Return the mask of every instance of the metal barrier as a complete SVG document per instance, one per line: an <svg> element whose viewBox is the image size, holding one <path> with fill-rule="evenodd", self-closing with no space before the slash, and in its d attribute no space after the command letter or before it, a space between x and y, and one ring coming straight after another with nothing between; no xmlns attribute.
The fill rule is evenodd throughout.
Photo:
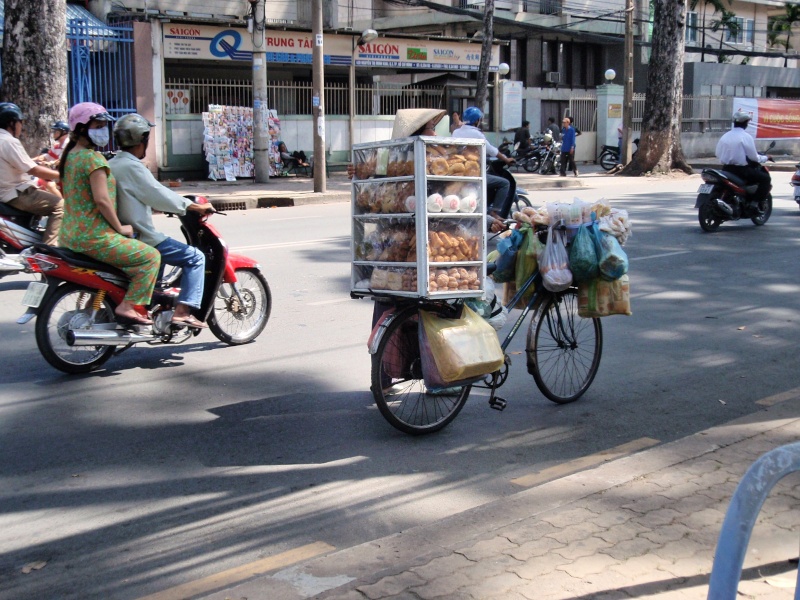
<svg viewBox="0 0 800 600"><path fill-rule="evenodd" d="M355 89L356 115L393 115L400 108L438 108L442 106L443 89L439 87L428 87L417 85L401 85L382 83L357 85ZM252 106L252 83L248 81L174 78L166 82L166 90L189 90L190 113L198 114L206 111L209 104L219 104L231 106ZM268 104L282 116L291 115L312 115L312 82L279 81L268 83ZM349 115L351 94L347 83L326 82L324 90L325 111L327 115Z"/></svg>
<svg viewBox="0 0 800 600"><path fill-rule="evenodd" d="M733 495L723 523L715 554L709 586L708 600L736 600L746 551L756 519L767 496L776 483L787 475L800 470L800 443L793 443L775 449L765 454L755 461L742 478ZM794 600L800 600L800 585L795 588Z"/></svg>

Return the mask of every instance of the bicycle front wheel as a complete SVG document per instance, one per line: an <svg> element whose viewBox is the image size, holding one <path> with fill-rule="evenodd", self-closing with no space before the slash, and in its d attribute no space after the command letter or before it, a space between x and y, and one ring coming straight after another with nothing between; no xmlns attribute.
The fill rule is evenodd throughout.
<svg viewBox="0 0 800 600"><path fill-rule="evenodd" d="M405 433L416 435L431 433L442 429L456 417L466 402L472 386L459 386L442 390L428 390L424 384L418 338L420 326L417 307L399 312L388 326L380 341L376 352L372 357L371 389L377 406L383 416L392 426Z"/></svg>
<svg viewBox="0 0 800 600"><path fill-rule="evenodd" d="M578 316L578 295L576 289L571 288L561 293L544 295L534 309L528 331L526 348L528 369L541 392L550 400L559 404L571 403L581 397L590 386L598 370L602 351L602 328L599 318L582 318Z"/></svg>

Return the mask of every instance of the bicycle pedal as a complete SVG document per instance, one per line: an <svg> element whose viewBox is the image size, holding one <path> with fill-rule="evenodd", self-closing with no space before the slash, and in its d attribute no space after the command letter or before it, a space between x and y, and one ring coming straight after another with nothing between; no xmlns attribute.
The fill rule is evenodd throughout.
<svg viewBox="0 0 800 600"><path fill-rule="evenodd" d="M495 410L502 411L507 407L507 401L498 397L494 397L489 400L490 409L491 408Z"/></svg>

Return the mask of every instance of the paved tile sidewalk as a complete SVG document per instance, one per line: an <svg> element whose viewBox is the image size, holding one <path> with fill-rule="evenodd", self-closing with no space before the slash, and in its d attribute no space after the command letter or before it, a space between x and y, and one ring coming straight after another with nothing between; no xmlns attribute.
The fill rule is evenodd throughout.
<svg viewBox="0 0 800 600"><path fill-rule="evenodd" d="M789 394L789 399L727 424L538 486L432 524L332 553L206 597L215 600L293 600L310 597L327 600L434 599L525 600L658 598L665 600L706 598L716 542L730 498L743 473L763 452L800 439L800 395ZM775 486L761 511L749 546L738 597L770 600L792 598L796 564L800 542L800 475L794 473Z"/></svg>

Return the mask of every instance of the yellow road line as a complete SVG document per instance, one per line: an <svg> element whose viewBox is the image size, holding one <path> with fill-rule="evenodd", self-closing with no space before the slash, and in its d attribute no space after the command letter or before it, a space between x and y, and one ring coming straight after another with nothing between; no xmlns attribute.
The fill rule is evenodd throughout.
<svg viewBox="0 0 800 600"><path fill-rule="evenodd" d="M531 487L587 469L609 461L614 460L658 444L659 440L645 437L623 444L619 446L548 468L533 474L524 476L511 480L511 482L522 487Z"/></svg>
<svg viewBox="0 0 800 600"><path fill-rule="evenodd" d="M771 406L800 396L800 388L796 388L791 390L761 399L755 402L756 404L764 406Z"/></svg>
<svg viewBox="0 0 800 600"><path fill-rule="evenodd" d="M315 542L283 553L256 561L191 582L174 587L139 599L140 600L181 600L227 587L253 577L335 550L335 548L323 542Z"/></svg>

